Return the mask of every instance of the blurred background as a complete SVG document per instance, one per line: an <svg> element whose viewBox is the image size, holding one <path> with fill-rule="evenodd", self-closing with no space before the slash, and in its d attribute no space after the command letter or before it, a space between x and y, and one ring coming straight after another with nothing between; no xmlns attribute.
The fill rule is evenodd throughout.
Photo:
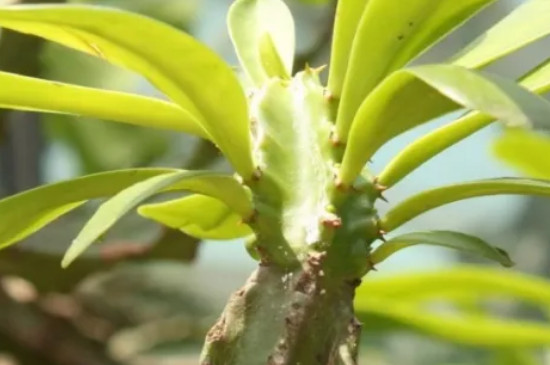
<svg viewBox="0 0 550 365"><path fill-rule="evenodd" d="M255 265L240 242L200 242L132 215L128 216L82 259L66 271L60 270L60 255L97 205L90 204L61 219L22 244L0 252L0 365L141 365L196 364L203 336L222 308L229 294L240 287ZM98 171L143 166L162 166L229 169L213 147L188 136L82 118L0 111L0 196L7 196L38 185ZM550 227L547 223L550 212L550 200L516 197L491 197L456 203L426 214L407 225L404 230L437 228L464 231L485 238L509 251L517 264L515 270L550 279ZM143 79L132 73L109 65L93 57L27 36L2 31L0 38L0 69L18 73L89 86L162 96ZM539 348L525 351L466 346L401 328L371 333L366 322L362 363L373 365L475 365L550 364L549 355ZM480 132L429 162L389 192L386 197L394 203L413 193L442 184L478 178L517 175L491 155L490 144L501 131L498 125ZM232 65L238 65L225 28L225 16L231 0L74 0L66 2L106 5L134 11L159 19L191 34L214 49ZM325 65L328 61L331 28L335 8L334 3L320 0L287 0L297 22L298 45L296 67ZM470 262L471 258L435 248L411 248L379 266L376 276L406 275L417 271L436 270ZM444 60L518 5L520 0L501 0L488 8L423 56L416 62L425 63ZM544 40L491 67L490 71L516 77L548 57L549 40ZM446 121L440 120L414 130L392 141L375 156L371 170L378 172L401 147ZM543 321L541 312L502 304L495 309L506 315L522 315ZM0 4L26 2L60 3L64 0L22 1L0 0Z"/></svg>

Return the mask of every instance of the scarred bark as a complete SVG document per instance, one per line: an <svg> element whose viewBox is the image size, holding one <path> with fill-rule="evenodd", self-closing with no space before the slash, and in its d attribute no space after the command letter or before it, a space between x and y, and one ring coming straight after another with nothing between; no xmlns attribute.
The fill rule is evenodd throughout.
<svg viewBox="0 0 550 365"><path fill-rule="evenodd" d="M274 266L262 265L253 273L243 288L233 294L220 318L208 333L200 365L298 365L347 365L356 364L358 343L360 334L360 325L353 313L353 299L355 288L360 281L335 280L326 276L323 270L323 254L312 254L300 269L292 271L283 270Z"/></svg>

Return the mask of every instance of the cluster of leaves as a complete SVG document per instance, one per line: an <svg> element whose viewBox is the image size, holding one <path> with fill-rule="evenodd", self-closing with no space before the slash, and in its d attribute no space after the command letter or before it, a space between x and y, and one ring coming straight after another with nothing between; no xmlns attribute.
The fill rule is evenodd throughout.
<svg viewBox="0 0 550 365"><path fill-rule="evenodd" d="M252 180L257 173L253 153L247 96L232 69L210 50L185 34L142 16L100 7L72 6L14 6L0 8L0 26L39 36L100 58L143 75L168 97L170 101L1 73L0 106L7 108L83 115L101 119L184 132L212 141L219 147L240 177L206 171L187 171L172 169L133 169L96 174L31 190L0 202L0 247L13 244L91 199L110 197L84 227L64 257L63 266L69 264L126 213L136 208L140 214L200 238L228 239L252 234L250 228L242 222L253 214L254 207L249 190L240 182ZM494 0L455 0L400 2L396 13L396 1L371 0L367 1L340 1L336 19L327 93L334 106L334 144L345 146L337 178L342 187L352 185L376 151L394 137L445 114L462 109L475 110L419 139L402 150L375 179L381 189L391 188L420 165L447 148L497 120L513 127L548 123L550 104L537 95L550 90L550 63L546 62L519 79L519 84L478 70L549 34L550 24L543 15L550 12L548 0L529 0L446 63L410 67L406 66L449 32L490 4ZM280 0L240 0L235 3L229 15L230 32L242 65L252 85L259 88L272 78L287 79L291 78L294 53L294 24L290 13ZM393 207L380 221L380 229L389 233L424 212L455 201L480 196L500 194L519 194L550 195L550 181L510 178L468 182L425 191ZM401 248L422 243L434 244L474 252L508 266L512 263L506 254L477 238L454 232L429 231L404 235L389 240L371 254L371 263L376 264ZM434 318L410 318L411 307L377 306L365 303L366 310L398 318L416 328L433 328ZM192 191L195 195L159 204L141 205L147 199L164 191ZM439 336L452 336L440 329L434 330ZM548 332L536 332L544 338L548 339ZM512 138L500 143L515 143Z"/></svg>

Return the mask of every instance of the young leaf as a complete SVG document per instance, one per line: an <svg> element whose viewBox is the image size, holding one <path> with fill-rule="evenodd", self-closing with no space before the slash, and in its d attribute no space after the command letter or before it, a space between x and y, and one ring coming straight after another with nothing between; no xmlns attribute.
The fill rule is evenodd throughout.
<svg viewBox="0 0 550 365"><path fill-rule="evenodd" d="M337 134L339 139L346 143L351 124L362 102L381 81L389 74L405 65L428 48L442 37L489 4L495 0L441 0L437 1L429 0L404 1L398 0L370 0L367 4L357 29L357 33L354 40L343 90L337 121Z"/></svg>
<svg viewBox="0 0 550 365"><path fill-rule="evenodd" d="M408 304L393 300L378 300L369 295L370 299L359 295L356 299L354 304L359 319L368 323L372 316L389 320L402 326L440 339L471 346L492 348L509 346L518 347L533 347L546 346L550 341L550 327L544 324L517 320L502 320L480 315L455 315L435 314L423 312L418 306Z"/></svg>
<svg viewBox="0 0 550 365"><path fill-rule="evenodd" d="M455 64L470 68L481 68L514 52L550 34L550 23L548 19L550 15L550 2L546 0L530 0L526 1L505 18L475 40L451 60Z"/></svg>
<svg viewBox="0 0 550 365"><path fill-rule="evenodd" d="M550 136L533 132L512 129L505 132L496 142L493 147L495 155L520 171L532 177L550 180Z"/></svg>
<svg viewBox="0 0 550 365"><path fill-rule="evenodd" d="M243 218L230 209L227 205L217 199L212 198L204 195L195 194L187 197L157 204L142 205L138 209L139 214L144 217L148 218L175 229L178 229L191 236L202 239L211 239L226 240L244 237L252 234L250 227L243 222Z"/></svg>
<svg viewBox="0 0 550 365"><path fill-rule="evenodd" d="M13 30L38 36L104 59L112 63L132 70L143 75L175 102L192 114L225 154L237 171L246 179L253 174L254 166L252 159L246 98L236 76L227 64L209 49L186 34L154 20L138 15L103 7L74 5L22 5L0 7L0 25Z"/></svg>
<svg viewBox="0 0 550 365"><path fill-rule="evenodd" d="M394 185L410 173L427 161L439 153L471 135L481 129L494 122L494 118L488 115L472 112L462 117L427 134L408 145L397 154L389 163L380 174L377 181L382 185L388 188ZM520 84L524 87L538 94L543 94L550 90L550 62L546 61L522 78Z"/></svg>
<svg viewBox="0 0 550 365"><path fill-rule="evenodd" d="M366 6L369 0L339 0L337 4L331 51L328 87L331 94L336 98L340 98L344 81L346 76L352 47L356 34L357 28Z"/></svg>
<svg viewBox="0 0 550 365"><path fill-rule="evenodd" d="M508 194L550 196L550 181L521 178L503 178L499 179L491 179L468 182L441 187L425 191L411 197L397 205L389 211L381 221L381 228L387 232L394 230L405 223L423 213L435 208L454 202L470 198L476 197Z"/></svg>
<svg viewBox="0 0 550 365"><path fill-rule="evenodd" d="M506 252L489 244L482 239L458 232L444 231L427 231L425 232L417 232L401 235L391 239L379 246L370 256L370 261L374 264L380 263L395 253L408 247L421 244L425 244L450 248L487 258L498 262L507 268L514 265Z"/></svg>
<svg viewBox="0 0 550 365"><path fill-rule="evenodd" d="M529 92L511 81L494 76L482 75L458 66L448 65L429 65L414 67L396 72L382 83L362 104L353 123L339 178L345 183L352 182L372 155L387 141L408 130L443 114L462 107L476 110L502 120L508 124L514 126L536 123L547 123L547 117L550 113L550 104L542 98ZM421 104L422 108L417 107Z"/></svg>
<svg viewBox="0 0 550 365"><path fill-rule="evenodd" d="M270 65L277 64L276 76L291 75L295 49L295 33L292 15L283 1L279 0L238 0L233 3L228 14L228 26L230 35L240 62L248 76L255 86L260 86L271 77L274 76L271 67L265 68L266 63ZM269 46L269 52L265 51Z"/></svg>
<svg viewBox="0 0 550 365"><path fill-rule="evenodd" d="M153 177L135 184L121 191L100 206L94 215L84 226L67 251L62 261L62 266L66 267L70 264L124 215L147 199L165 190L186 190L208 195L223 200L233 209L246 217L252 213L252 208L250 200L246 191L236 180L229 176L199 171L179 171L176 172Z"/></svg>
<svg viewBox="0 0 550 365"><path fill-rule="evenodd" d="M260 60L266 75L269 78L277 77L283 79L290 79L290 75L283 64L281 59L276 49L272 39L268 33L264 33L260 38L259 45Z"/></svg>
<svg viewBox="0 0 550 365"><path fill-rule="evenodd" d="M32 111L82 115L85 116L150 127L169 129L197 135L205 138L209 138L207 134L196 119L188 112L175 104L156 99L119 92L103 90L44 80L7 73L0 71L0 82L3 86L0 90L0 106L4 108Z"/></svg>
<svg viewBox="0 0 550 365"><path fill-rule="evenodd" d="M122 170L96 174L80 177L75 179L42 186L9 197L0 201L0 248L6 247L23 239L42 228L64 214L74 209L89 200L113 195L121 190L138 182L152 177L173 172L178 170L149 168L150 169L138 169Z"/></svg>

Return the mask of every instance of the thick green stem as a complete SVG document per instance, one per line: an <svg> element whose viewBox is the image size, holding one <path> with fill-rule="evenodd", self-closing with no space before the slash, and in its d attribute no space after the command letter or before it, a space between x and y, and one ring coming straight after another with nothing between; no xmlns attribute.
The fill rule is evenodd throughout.
<svg viewBox="0 0 550 365"><path fill-rule="evenodd" d="M324 254L310 254L302 268L294 271L287 271L274 266L260 266L253 274L243 288L233 294L220 318L208 334L200 365L316 365L345 365L356 364L360 325L355 318L352 305L355 288L359 281L340 281L328 278L323 272Z"/></svg>

